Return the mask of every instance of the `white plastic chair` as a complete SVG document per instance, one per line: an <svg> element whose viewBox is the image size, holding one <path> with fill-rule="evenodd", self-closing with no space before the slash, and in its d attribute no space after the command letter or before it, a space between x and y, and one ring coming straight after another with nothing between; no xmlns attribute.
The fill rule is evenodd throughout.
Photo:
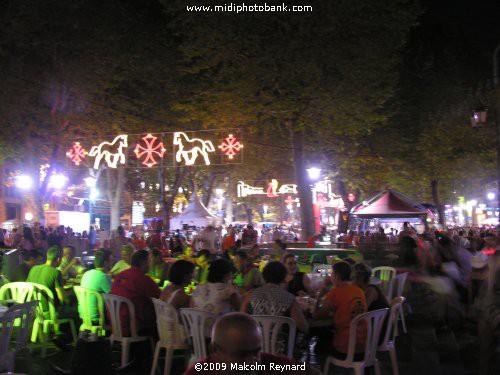
<svg viewBox="0 0 500 375"><path fill-rule="evenodd" d="M4 313L2 317L0 317L0 370L7 370L8 374L14 372L14 352L9 349L11 339L15 320L20 317L20 309L15 311L8 311Z"/></svg>
<svg viewBox="0 0 500 375"><path fill-rule="evenodd" d="M34 289L32 284L27 282L11 282L3 285L0 289L0 300L6 300L11 299L18 303L23 303L31 301L33 299Z"/></svg>
<svg viewBox="0 0 500 375"><path fill-rule="evenodd" d="M135 317L135 308L131 301L127 298L110 294L103 294L104 300L111 319L112 333L109 338L112 346L115 340L116 341L120 342L122 346L121 366L125 366L129 361L130 344L132 343L150 340L153 347L152 336L139 336L137 333ZM128 309L129 315L130 336L123 336L120 311L123 304Z"/></svg>
<svg viewBox="0 0 500 375"><path fill-rule="evenodd" d="M59 331L59 326L63 324L69 324L70 326L73 342L76 343L77 338L74 320L68 318L60 319L58 317L54 302L54 296L52 291L43 285L35 283L31 283L34 288L34 298L39 301L35 320L33 326L31 341L36 342L38 337L42 345L42 357L45 357L46 353L46 349L49 339L49 335L51 331L52 326L55 332ZM46 301L47 310L45 310L44 301Z"/></svg>
<svg viewBox="0 0 500 375"><path fill-rule="evenodd" d="M82 322L79 329L80 335L89 330L94 337L105 336L105 327L104 300L101 294L97 291L79 286L74 286L73 288L78 301L80 315ZM98 320L92 319L95 312L91 307L91 304L96 307L98 314Z"/></svg>
<svg viewBox="0 0 500 375"><path fill-rule="evenodd" d="M377 277L381 282L380 286L384 294L388 297L389 293L393 293L389 290L391 284L390 282L392 278L396 275L396 270L394 267L382 266L380 267L376 267L372 269L372 276Z"/></svg>
<svg viewBox="0 0 500 375"><path fill-rule="evenodd" d="M351 322L349 336L349 343L347 356L345 360L343 360L330 356L327 358L325 366L324 374L328 375L330 364L341 367L354 369L356 375L363 375L365 367L375 366L375 371L376 375L381 375L380 366L376 356L380 334L384 319L389 309L386 308L369 312L356 316ZM367 334L363 359L360 361L354 361L357 331L360 322L364 322Z"/></svg>
<svg viewBox="0 0 500 375"><path fill-rule="evenodd" d="M388 301L392 301L396 297L403 296L404 289L407 279L408 273L402 273L398 274L391 279L389 286L389 290L387 296L386 296ZM402 304L398 310L398 320L401 320L403 328L404 333L407 333L407 330L403 308ZM396 328L396 336L397 334L397 325Z"/></svg>
<svg viewBox="0 0 500 375"><path fill-rule="evenodd" d="M207 333L215 322L217 315L205 311L189 308L182 308L180 311L184 327L189 338L191 336L194 353L194 358L191 360L197 361L207 356L206 339L210 337Z"/></svg>
<svg viewBox="0 0 500 375"><path fill-rule="evenodd" d="M258 322L262 329L263 345L263 352L274 354L286 354L288 357L293 358L293 350L295 342L296 330L296 325L294 320L288 317L265 315L254 315L253 318ZM278 342L279 335L286 324L288 326L287 353L282 353L279 351Z"/></svg>
<svg viewBox="0 0 500 375"><path fill-rule="evenodd" d="M378 348L378 351L388 351L390 356L392 366L394 375L399 375L399 371L396 352L395 344L395 340L397 332L397 326L398 322L397 318L399 309L405 301L404 297L399 296L395 298L391 301L391 309L390 307L389 317L384 335L384 339L382 343Z"/></svg>
<svg viewBox="0 0 500 375"><path fill-rule="evenodd" d="M155 375L159 357L159 355L162 348L166 349L164 375L168 375L171 368L174 350L187 350L189 347L186 342L186 338L184 329L180 323L177 312L171 304L158 299L152 298L155 308L157 323L157 328L159 336L159 340L156 344L151 372L151 375Z"/></svg>

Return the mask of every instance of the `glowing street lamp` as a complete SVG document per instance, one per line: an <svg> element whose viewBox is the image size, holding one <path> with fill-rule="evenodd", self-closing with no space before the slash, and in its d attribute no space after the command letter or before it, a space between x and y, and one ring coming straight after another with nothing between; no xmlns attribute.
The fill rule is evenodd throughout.
<svg viewBox="0 0 500 375"><path fill-rule="evenodd" d="M33 180L30 176L24 175L20 175L15 178L15 186L20 189L27 190L31 189L33 185Z"/></svg>
<svg viewBox="0 0 500 375"><path fill-rule="evenodd" d="M318 180L320 177L321 173L321 169L314 167L312 167L307 169L308 175L311 180Z"/></svg>
<svg viewBox="0 0 500 375"><path fill-rule="evenodd" d="M68 179L67 177L61 174L54 174L50 176L49 180L48 187L58 190L63 188L65 185Z"/></svg>

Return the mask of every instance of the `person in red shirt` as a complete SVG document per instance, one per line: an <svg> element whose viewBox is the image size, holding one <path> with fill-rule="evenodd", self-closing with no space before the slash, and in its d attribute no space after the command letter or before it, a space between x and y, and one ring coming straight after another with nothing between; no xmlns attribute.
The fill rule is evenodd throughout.
<svg viewBox="0 0 500 375"><path fill-rule="evenodd" d="M320 319L333 315L333 321L336 332L333 341L334 356L344 360L348 351L349 339L349 334L351 322L356 316L367 312L367 306L365 296L362 289L350 283L351 269L350 265L346 262L339 262L333 265L332 280L334 287L325 297L322 304L312 316L316 319ZM367 332L365 326L358 326L356 341L356 354L364 350Z"/></svg>
<svg viewBox="0 0 500 375"><path fill-rule="evenodd" d="M228 232L224 237L222 245L222 249L225 254L229 249L235 245L236 241L236 231L234 228L230 228L228 231Z"/></svg>
<svg viewBox="0 0 500 375"><path fill-rule="evenodd" d="M248 314L235 312L226 314L219 318L215 323L212 331L211 354L195 364L185 371L184 375L193 375L201 373L208 375L234 375L238 374L263 375L280 373L282 369L286 369L283 373L289 374L293 373L311 375L319 375L320 372L313 368L308 367L305 363L298 363L294 359L261 352L262 348L262 332L257 322ZM290 366L280 368L276 366Z"/></svg>
<svg viewBox="0 0 500 375"><path fill-rule="evenodd" d="M121 296L130 299L135 308L135 319L138 335L155 334L156 330L156 322L154 308L151 298L160 298L160 290L151 278L145 275L149 270L149 253L145 250L139 250L132 255L130 268L118 274L112 283L111 294ZM129 317L129 311L125 308L121 311L122 329L125 335L129 334L130 330L128 325Z"/></svg>

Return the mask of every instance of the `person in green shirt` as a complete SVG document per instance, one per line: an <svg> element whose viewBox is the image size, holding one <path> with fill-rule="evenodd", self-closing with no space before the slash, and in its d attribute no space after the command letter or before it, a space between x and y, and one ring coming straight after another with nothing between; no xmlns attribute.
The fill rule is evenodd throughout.
<svg viewBox="0 0 500 375"><path fill-rule="evenodd" d="M205 249L199 251L197 258L195 260L196 268L196 272L195 281L199 284L203 284L207 282L208 275L211 255L209 250Z"/></svg>
<svg viewBox="0 0 500 375"><path fill-rule="evenodd" d="M94 269L88 271L83 274L81 282L81 287L87 288L102 293L109 293L111 289L111 280L107 273L109 269L111 252L104 250L97 250L94 254ZM93 320L98 320L99 314L96 302L95 297L89 301L89 307ZM82 308L79 303L78 309L81 317L82 315Z"/></svg>
<svg viewBox="0 0 500 375"><path fill-rule="evenodd" d="M28 275L27 282L31 282L43 285L52 291L54 295L54 302L56 306L63 305L65 300L64 296L63 283L61 271L57 269L60 260L59 255L59 251L57 247L50 247L47 252L47 259L45 264L33 266ZM42 304L46 304L46 301L42 301Z"/></svg>
<svg viewBox="0 0 500 375"><path fill-rule="evenodd" d="M261 286L264 285L264 280L261 273L258 268L252 262L252 261L244 250L237 251L233 260L236 269L238 273L236 275L234 284L239 287L241 287L244 291L248 291Z"/></svg>

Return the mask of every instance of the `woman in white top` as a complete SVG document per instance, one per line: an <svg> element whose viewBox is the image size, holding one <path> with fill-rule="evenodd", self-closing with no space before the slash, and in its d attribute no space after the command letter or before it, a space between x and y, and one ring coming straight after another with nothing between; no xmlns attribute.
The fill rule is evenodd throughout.
<svg viewBox="0 0 500 375"><path fill-rule="evenodd" d="M239 311L241 304L241 298L239 292L232 284L233 270L233 266L231 262L225 259L218 259L210 263L207 281L209 282L197 286L192 295L192 307L219 315L234 311Z"/></svg>

